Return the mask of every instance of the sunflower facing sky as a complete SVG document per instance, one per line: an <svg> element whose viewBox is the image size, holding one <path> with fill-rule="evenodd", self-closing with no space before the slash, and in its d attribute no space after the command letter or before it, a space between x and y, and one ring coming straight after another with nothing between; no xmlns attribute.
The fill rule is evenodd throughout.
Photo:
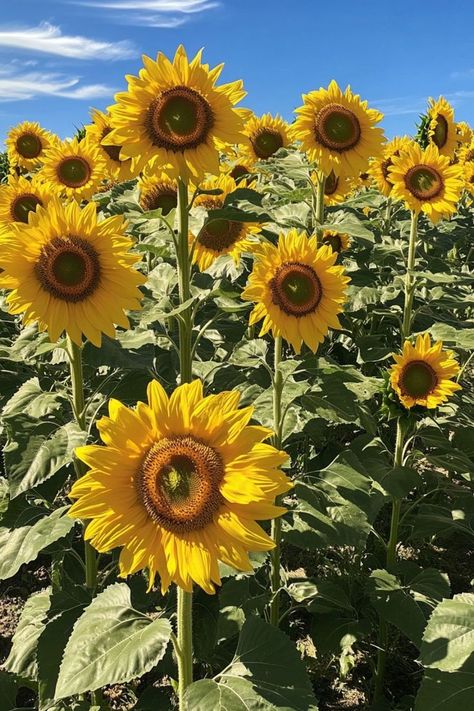
<svg viewBox="0 0 474 711"><path fill-rule="evenodd" d="M97 147L87 137L80 141L75 138L71 141L59 141L45 153L44 164L39 176L58 195L79 201L89 199L99 190L102 183L107 176L105 163Z"/></svg>
<svg viewBox="0 0 474 711"><path fill-rule="evenodd" d="M369 172L377 187L384 196L389 197L392 191L393 184L390 178L389 169L392 164L393 157L398 157L405 147L410 146L411 140L406 136L394 138L386 144L382 154L370 162Z"/></svg>
<svg viewBox="0 0 474 711"><path fill-rule="evenodd" d="M86 126L86 135L92 145L96 146L105 164L108 175L113 182L123 182L135 178L137 174L132 169L132 163L131 159L125 160L120 160L120 146L110 145L105 145L106 138L112 129L111 124L110 117L106 114L96 109L92 109L91 115L93 123Z"/></svg>
<svg viewBox="0 0 474 711"><path fill-rule="evenodd" d="M256 302L249 319L250 326L263 319L260 337L271 331L274 337L281 336L292 345L296 353L300 352L303 341L314 353L331 328L341 328L337 315L341 312L346 298L345 291L349 280L341 266L334 266L338 255L328 246L322 246L318 249L316 237L308 238L305 233L292 229L286 234L280 234L277 247L270 243L264 243L255 248L255 262L246 287L241 295L244 300Z"/></svg>
<svg viewBox="0 0 474 711"><path fill-rule="evenodd" d="M40 207L29 215L29 224L12 223L8 236L2 238L2 248L0 252L0 287L11 291L7 297L8 310L13 314L23 314L23 323L37 322L40 330L47 330L52 343L65 331L76 344L81 345L83 333L95 346L100 346L102 333L115 338L114 323L128 329L129 323L124 310L140 308L141 294L138 287L146 278L132 267L141 257L129 252L132 242L124 233L125 224L122 216L116 216L97 222L96 204L90 203L83 210L74 200L65 206L56 198L52 198L46 209Z"/></svg>
<svg viewBox="0 0 474 711"><path fill-rule="evenodd" d="M128 91L119 93L115 97L117 103L110 108L113 130L107 137L107 144L121 146L120 155L122 161L131 157L134 171L138 172L150 161L160 167L170 165L170 176L197 181L207 172L217 176L219 172L218 144L223 143L238 144L242 142L243 119L234 107L246 94L241 81L215 86L223 68L223 63L212 69L201 61L202 51L198 52L190 63L182 45L177 50L172 63L160 51L155 61L146 56L142 57L145 65L138 77L128 76Z"/></svg>
<svg viewBox="0 0 474 711"><path fill-rule="evenodd" d="M438 148L440 155L452 157L457 146L459 139L457 132L457 126L454 120L454 109L444 97L440 97L436 101L431 98L429 100L427 114L429 120L428 129L428 136L430 141Z"/></svg>
<svg viewBox="0 0 474 711"><path fill-rule="evenodd" d="M463 188L463 169L459 164L451 165L448 157L440 155L436 145L430 144L424 151L417 142L413 141L405 147L400 155L392 157L392 164L389 168L389 179L393 182L392 197L404 201L409 209L417 213L424 211L434 224L441 218L454 213Z"/></svg>
<svg viewBox="0 0 474 711"><path fill-rule="evenodd" d="M140 198L140 205L144 211L149 211L160 209L164 217L170 212L177 207L177 183L175 179L170 178L166 172L158 170L152 170L147 164L138 183Z"/></svg>
<svg viewBox="0 0 474 711"><path fill-rule="evenodd" d="M248 139L248 142L241 146L242 152L248 155L251 160L256 161L265 161L275 154L280 148L288 146L290 142L289 135L289 125L278 115L274 117L268 112L260 117L253 116L246 122L244 132Z"/></svg>
<svg viewBox="0 0 474 711"><path fill-rule="evenodd" d="M194 244L193 260L202 272L208 269L217 258L225 254L231 255L236 263L239 262L242 252L253 251L257 243L253 236L258 234L261 230L260 225L253 223L232 221L219 218L204 224L196 238L190 234L191 243ZM194 203L196 207L204 207L207 211L221 209L227 196L233 192L239 187L245 187L245 183L238 186L233 178L229 175L222 174L217 178L210 178L201 185L202 190L214 190L218 189L222 191L219 195L199 195Z"/></svg>
<svg viewBox="0 0 474 711"><path fill-rule="evenodd" d="M443 350L443 342L435 342L432 346L429 334L424 334L417 337L415 347L409 341L405 341L402 355L392 354L395 362L390 371L390 382L404 407L409 408L418 405L429 408L434 408L446 401L448 397L462 387L452 380L459 372L460 368L451 350Z"/></svg>
<svg viewBox="0 0 474 711"><path fill-rule="evenodd" d="M30 171L40 166L44 158L44 153L51 145L55 141L55 137L50 133L41 127L38 123L25 121L11 129L8 134L6 139L6 143L9 161L12 167L18 167Z"/></svg>
<svg viewBox="0 0 474 711"><path fill-rule="evenodd" d="M333 79L327 89L321 88L303 96L303 105L296 110L297 117L291 128L292 138L301 141L303 151L307 152L310 161L316 162L325 175L329 175L332 171L337 175L343 174L354 177L367 169L369 158L380 154L384 140L383 130L376 126L384 115L373 109L369 109L366 101L361 101L359 95L353 94L349 86L343 93Z"/></svg>
<svg viewBox="0 0 474 711"><path fill-rule="evenodd" d="M77 456L90 467L89 472L72 486L70 497L77 500L70 509L70 516L90 520L84 536L101 553L122 546L119 563L121 576L125 577L145 568L149 569L149 588L153 586L156 573L160 576L163 594L173 581L184 590L191 591L193 582L211 594L220 582L218 560L238 570L252 570L248 551L265 551L274 547L273 541L255 521L279 517L286 509L274 505L275 497L288 491L292 485L279 468L287 461L287 454L263 442L273 433L268 428L248 424L253 412L253 407L238 409L239 395L237 391L204 396L201 381L180 385L169 397L156 379L148 385L148 403L139 402L133 411L116 400L110 400L108 417L104 417L96 424L105 446L91 445L76 449Z"/></svg>
<svg viewBox="0 0 474 711"><path fill-rule="evenodd" d="M10 223L15 222L28 223L28 217L30 212L35 211L38 206L46 206L50 199L50 193L46 186L35 177L31 181L23 176L17 176L13 174L8 177L8 183L0 185L0 222Z"/></svg>

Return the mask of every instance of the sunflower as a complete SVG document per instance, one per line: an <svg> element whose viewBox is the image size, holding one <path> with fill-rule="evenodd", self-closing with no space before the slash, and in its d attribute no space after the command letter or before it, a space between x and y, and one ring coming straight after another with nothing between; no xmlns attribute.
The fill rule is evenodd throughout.
<svg viewBox="0 0 474 711"><path fill-rule="evenodd" d="M474 162L469 162L464 164L464 168L465 188L470 194L474 196Z"/></svg>
<svg viewBox="0 0 474 711"><path fill-rule="evenodd" d="M107 114L93 108L91 115L93 123L86 127L86 136L90 141L91 144L97 147L102 158L104 160L107 172L111 179L116 183L127 181L136 177L136 173L132 169L132 159L120 160L120 146L110 145L106 145L106 138L112 129L110 118Z"/></svg>
<svg viewBox="0 0 474 711"><path fill-rule="evenodd" d="M290 142L289 135L289 125L277 114L274 118L269 112L259 117L253 116L246 122L244 132L248 139L246 143L241 146L241 150L245 154L253 161L265 161L274 155L280 148L288 146Z"/></svg>
<svg viewBox="0 0 474 711"><path fill-rule="evenodd" d="M454 111L452 106L442 96L436 101L430 97L427 113L428 121L428 135L430 142L438 148L440 155L452 157L456 148L458 141L457 128L454 119Z"/></svg>
<svg viewBox="0 0 474 711"><path fill-rule="evenodd" d="M434 224L441 218L454 213L463 187L463 173L461 165L450 165L449 157L440 155L436 146L431 144L424 150L414 141L405 147L400 155L392 158L392 164L389 168L389 178L393 182L392 197L405 201L409 209L417 213L424 211Z"/></svg>
<svg viewBox="0 0 474 711"><path fill-rule="evenodd" d="M100 189L102 181L107 177L105 163L99 152L98 148L87 137L80 141L75 138L71 141L63 141L56 144L45 153L44 164L39 176L42 181L48 184L56 194L79 201L89 199Z"/></svg>
<svg viewBox="0 0 474 711"><path fill-rule="evenodd" d="M401 137L396 137L386 144L382 153L379 157L372 159L370 163L369 172L373 179L377 187L384 196L389 197L391 193L393 185L389 175L389 168L391 167L393 157L398 157L405 147L411 144L411 140L406 136Z"/></svg>
<svg viewBox="0 0 474 711"><path fill-rule="evenodd" d="M50 199L50 195L45 185L39 182L35 176L31 181L23 176L17 176L12 174L8 178L8 183L0 185L0 222L10 223L15 222L28 223L29 213L34 212L38 206L46 206Z"/></svg>
<svg viewBox="0 0 474 711"><path fill-rule="evenodd" d="M468 143L467 143L460 148L458 153L459 161L462 163L474 163L474 138Z"/></svg>
<svg viewBox="0 0 474 711"><path fill-rule="evenodd" d="M131 267L140 257L128 252L133 243L125 234L125 225L122 216L116 216L97 222L96 204L90 203L82 211L75 201L63 206L57 197L52 197L47 209L40 207L30 213L28 226L22 223L11 223L9 236L2 238L0 287L12 290L7 297L8 310L13 314L23 314L24 323L38 322L39 329L48 331L51 341L56 342L64 330L78 346L84 334L95 346L100 346L102 332L113 338L115 334L114 323L128 329L129 324L123 310L139 308L141 295L137 285L144 283L145 277Z"/></svg>
<svg viewBox="0 0 474 711"><path fill-rule="evenodd" d="M322 241L323 245L328 245L334 252L339 253L349 248L351 240L348 234L333 230L323 230Z"/></svg>
<svg viewBox="0 0 474 711"><path fill-rule="evenodd" d="M120 155L123 160L131 158L134 171L139 172L150 159L160 167L170 164L172 177L180 176L185 180L202 178L206 172L217 175L219 170L218 142L237 144L242 141L243 119L233 107L246 95L241 80L219 86L214 85L223 69L222 64L211 70L208 65L201 62L201 50L190 63L183 47L179 45L172 64L161 52L155 61L144 55L144 67L140 71L139 77L128 76L128 91L116 95L116 104L110 108L113 130L107 137L107 142L121 147Z"/></svg>
<svg viewBox="0 0 474 711"><path fill-rule="evenodd" d="M242 294L244 300L257 302L250 316L250 326L264 318L260 336L271 330L274 337L281 336L291 344L298 354L304 341L314 353L327 334L329 327L341 328L337 315L342 309L342 305L346 299L345 288L350 279L345 276L343 267L335 266L337 255L329 246L322 246L318 249L316 237L308 238L305 233L292 229L286 235L281 233L277 247L269 243L262 244L255 248L256 259L247 285Z"/></svg>
<svg viewBox="0 0 474 711"><path fill-rule="evenodd" d="M352 182L350 178L346 176L336 176L332 170L325 178L324 191L324 206L331 206L339 204L345 200L348 197L352 190ZM310 176L311 181L316 187L318 184L318 175L316 171L313 171Z"/></svg>
<svg viewBox="0 0 474 711"><path fill-rule="evenodd" d="M291 134L295 140L300 140L311 161L315 161L326 176L332 171L337 175L345 174L353 177L367 170L369 158L380 154L384 138L382 129L375 126L384 116L374 109L369 109L366 101L361 101L359 95L354 95L348 86L343 94L334 79L327 89L321 88L303 96L304 105L296 109L297 117L291 128Z"/></svg>
<svg viewBox="0 0 474 711"><path fill-rule="evenodd" d="M220 583L218 560L238 570L251 571L248 551L265 551L274 547L273 541L255 521L274 518L284 513L285 509L274 505L275 497L289 490L292 485L279 468L288 459L286 454L262 442L272 434L266 427L248 425L254 408L237 409L239 392L224 392L204 397L201 380L179 386L170 397L156 380L148 385L148 405L140 401L134 411L116 400L110 400L108 417L102 417L96 425L105 446L91 445L76 449L77 456L90 467L90 471L73 485L70 497L77 500L70 509L70 516L90 520L84 535L98 551L103 552L122 546L119 562L121 576L125 577L145 568L149 569L149 590L158 572L164 594L172 581L189 592L194 582L211 595Z"/></svg>
<svg viewBox="0 0 474 711"><path fill-rule="evenodd" d="M238 184L244 180L247 186L255 181L255 160L247 153L240 151L232 151L232 153L227 153L225 161L221 167L222 172L230 175L235 181Z"/></svg>
<svg viewBox="0 0 474 711"><path fill-rule="evenodd" d="M418 405L429 408L434 408L446 401L450 395L462 387L451 379L457 375L460 369L452 351L448 350L442 350L443 342L435 342L432 346L429 334L424 334L417 337L415 347L409 341L405 341L402 355L392 354L396 364L390 369L390 382L404 407L409 408Z"/></svg>
<svg viewBox="0 0 474 711"><path fill-rule="evenodd" d="M243 251L253 251L257 243L253 237L260 232L261 228L257 223L239 222L218 218L204 223L196 238L190 233L190 241L194 245L193 254L193 262L197 264L201 271L207 270L217 258L225 254L230 254L237 264ZM202 190L222 190L220 195L201 195L196 198L194 205L204 207L207 211L221 209L227 196L233 192L239 187L245 187L245 183L238 186L233 178L228 175L222 174L217 178L209 179L200 185Z"/></svg>
<svg viewBox="0 0 474 711"><path fill-rule="evenodd" d="M470 143L473 139L473 131L469 125L465 122L458 122L456 125L456 130L457 140L458 144L465 145Z"/></svg>
<svg viewBox="0 0 474 711"><path fill-rule="evenodd" d="M12 167L19 167L29 171L38 167L42 163L44 156L44 151L50 147L56 140L53 135L41 127L38 123L25 121L10 130L7 136L6 141L9 162Z"/></svg>
<svg viewBox="0 0 474 711"><path fill-rule="evenodd" d="M168 173L161 170L152 170L148 164L141 175L138 185L140 194L140 204L143 210L146 211L161 209L164 217L177 207L177 185L176 180L169 177Z"/></svg>

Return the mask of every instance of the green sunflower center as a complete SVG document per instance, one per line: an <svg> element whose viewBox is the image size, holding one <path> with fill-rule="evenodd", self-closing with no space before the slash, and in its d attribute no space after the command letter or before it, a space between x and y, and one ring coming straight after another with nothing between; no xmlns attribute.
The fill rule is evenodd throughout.
<svg viewBox="0 0 474 711"><path fill-rule="evenodd" d="M314 269L310 265L294 262L288 262L278 267L273 278L270 282L273 302L288 315L299 317L304 316L315 311L322 297L322 285Z"/></svg>
<svg viewBox="0 0 474 711"><path fill-rule="evenodd" d="M356 115L351 111L345 107L339 104L329 104L321 109L318 113L315 120L315 134L316 140L326 148L333 151L342 152L347 151L355 147L359 142L361 133L361 129L359 121Z"/></svg>
<svg viewBox="0 0 474 711"><path fill-rule="evenodd" d="M16 140L16 149L21 156L27 159L33 159L38 157L42 150L42 144L40 138L36 134L30 133L25 133Z"/></svg>
<svg viewBox="0 0 474 711"><path fill-rule="evenodd" d="M433 391L437 384L437 377L432 367L424 361L411 361L403 368L400 379L400 383L402 392L414 398L426 396Z"/></svg>
<svg viewBox="0 0 474 711"><path fill-rule="evenodd" d="M268 159L282 147L283 147L283 137L277 130L271 129L261 129L255 136L251 138L251 141L257 156L262 159Z"/></svg>
<svg viewBox="0 0 474 711"><path fill-rule="evenodd" d="M448 135L448 123L445 117L441 115L438 115L436 122L432 139L436 146L440 149L444 147L447 141Z"/></svg>
<svg viewBox="0 0 474 711"><path fill-rule="evenodd" d="M57 175L59 180L68 187L73 188L78 188L84 186L89 180L91 176L91 168L88 162L84 159L80 157L69 157L62 160L57 169Z"/></svg>
<svg viewBox="0 0 474 711"><path fill-rule="evenodd" d="M325 195L329 196L334 194L337 190L339 182L339 179L332 170L327 177L326 175L324 190Z"/></svg>
<svg viewBox="0 0 474 711"><path fill-rule="evenodd" d="M177 86L162 92L151 104L148 110L146 121L146 128L150 139L155 146L173 151L179 151L190 150L206 143L206 139L214 124L214 114L208 101L198 92L186 86Z"/></svg>
<svg viewBox="0 0 474 711"><path fill-rule="evenodd" d="M199 234L198 241L201 245L216 252L224 252L234 245L240 237L242 229L241 223L224 219L218 218L210 221L204 225Z"/></svg>
<svg viewBox="0 0 474 711"><path fill-rule="evenodd" d="M224 473L223 461L216 450L191 435L166 438L158 441L149 450L140 467L137 480L139 495L148 514L152 519L166 530L176 533L185 533L203 528L211 523L223 500L219 489Z"/></svg>
<svg viewBox="0 0 474 711"><path fill-rule="evenodd" d="M140 201L142 208L146 211L161 209L163 216L168 215L171 211L177 207L177 191L172 185L162 184L157 184L155 187L143 194Z"/></svg>
<svg viewBox="0 0 474 711"><path fill-rule="evenodd" d="M24 194L15 199L12 204L11 211L12 216L15 221L22 222L28 225L28 216L30 212L34 212L38 206L42 204L41 200L34 194Z"/></svg>
<svg viewBox="0 0 474 711"><path fill-rule="evenodd" d="M35 274L43 289L59 300L75 303L85 300L96 290L100 283L101 269L98 254L93 246L86 240L76 236L55 237L42 248L37 262L35 266Z"/></svg>
<svg viewBox="0 0 474 711"><path fill-rule="evenodd" d="M443 178L437 170L431 166L423 165L418 165L409 169L405 177L405 184L408 190L418 199L422 201L428 201L437 197L442 192L444 185Z"/></svg>
<svg viewBox="0 0 474 711"><path fill-rule="evenodd" d="M339 253L342 249L342 242L341 237L337 234L330 234L323 237L323 242L331 247L332 250Z"/></svg>

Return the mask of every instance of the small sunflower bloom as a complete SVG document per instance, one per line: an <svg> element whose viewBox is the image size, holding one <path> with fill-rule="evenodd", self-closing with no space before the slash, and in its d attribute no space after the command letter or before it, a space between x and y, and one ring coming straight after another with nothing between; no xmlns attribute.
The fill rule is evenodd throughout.
<svg viewBox="0 0 474 711"><path fill-rule="evenodd" d="M23 176L17 176L13 174L8 177L7 183L0 185L0 222L9 223L19 222L28 224L29 214L37 209L38 206L45 207L51 198L50 192L44 184L40 182L35 175L31 181Z"/></svg>
<svg viewBox="0 0 474 711"><path fill-rule="evenodd" d="M351 193L353 189L353 184L351 179L346 176L336 176L332 170L325 178L324 189L324 206L331 206L339 204L345 201ZM310 176L311 182L317 187L319 179L317 172L313 171Z"/></svg>
<svg viewBox="0 0 474 711"><path fill-rule="evenodd" d="M318 248L316 236L309 238L305 233L292 229L286 234L281 234L277 246L270 243L261 244L254 249L255 259L253 269L242 295L243 300L255 302L249 321L251 326L263 319L260 337L271 331L274 337L281 336L292 345L296 353L300 352L303 341L314 353L324 340L330 328L341 329L337 314L343 310L343 304L346 300L346 287L349 281L343 267L335 265L337 254L328 245Z"/></svg>
<svg viewBox="0 0 474 711"><path fill-rule="evenodd" d="M347 250L350 246L351 240L348 234L344 233L334 230L324 230L322 236L321 240L323 245L327 245L335 252L339 254L343 251Z"/></svg>
<svg viewBox="0 0 474 711"><path fill-rule="evenodd" d="M444 403L455 392L461 389L460 385L452 380L459 372L460 368L451 350L443 350L443 342L432 343L429 334L418 335L414 347L408 340L404 343L402 355L392 354L395 362L390 371L390 383L405 408L409 409L415 406L420 406L432 409Z"/></svg>
<svg viewBox="0 0 474 711"><path fill-rule="evenodd" d="M132 168L132 159L120 160L120 146L112 145L107 145L107 137L112 130L111 121L110 116L96 109L92 109L91 115L93 123L86 126L86 137L92 145L96 146L102 159L104 161L108 177L115 183L125 182L134 179L137 175Z"/></svg>
<svg viewBox="0 0 474 711"><path fill-rule="evenodd" d="M13 167L18 167L28 171L34 170L40 166L44 158L44 152L57 140L52 134L41 127L39 123L25 121L12 128L8 133L6 140L7 151L10 165Z"/></svg>
<svg viewBox="0 0 474 711"><path fill-rule="evenodd" d="M281 147L286 147L290 144L289 131L289 125L279 116L272 116L269 112L259 117L253 116L246 122L244 132L248 139L248 143L241 146L242 153L246 154L250 160L255 162L269 160Z"/></svg>
<svg viewBox="0 0 474 711"><path fill-rule="evenodd" d="M39 179L48 184L55 194L62 197L79 201L89 200L95 193L99 192L100 188L107 176L105 164L97 146L92 143L87 137L80 141L76 137L71 141L59 141L46 151L43 163L43 167L38 175Z"/></svg>
<svg viewBox="0 0 474 711"><path fill-rule="evenodd" d="M388 197L391 195L393 184L389 174L389 170L393 163L393 158L398 157L405 148L410 145L411 141L406 135L402 137L396 137L387 143L382 154L378 157L371 160L368 172L371 176L376 186L384 196Z"/></svg>
<svg viewBox="0 0 474 711"><path fill-rule="evenodd" d="M150 211L160 209L164 217L168 215L172 210L177 208L178 198L177 184L176 180L170 177L166 171L156 169L152 169L147 164L139 180L138 185L140 197L140 205L144 211Z"/></svg>
<svg viewBox="0 0 474 711"><path fill-rule="evenodd" d="M447 156L452 159L459 140L457 130L457 126L454 120L454 109L444 97L439 97L438 101L430 97L427 111L427 115L429 120L428 127L428 137L431 143L437 147L440 155Z"/></svg>

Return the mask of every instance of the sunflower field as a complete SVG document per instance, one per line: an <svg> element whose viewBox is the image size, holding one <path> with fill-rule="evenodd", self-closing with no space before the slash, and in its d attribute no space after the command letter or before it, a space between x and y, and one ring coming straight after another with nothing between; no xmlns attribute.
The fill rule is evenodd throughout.
<svg viewBox="0 0 474 711"><path fill-rule="evenodd" d="M0 711L215 711L452 711L474 709L474 402L473 395L474 133L444 98L431 99L412 135L385 139L381 113L352 91L334 83L304 95L291 124L269 113L258 117L242 106L243 82L219 83L222 64L212 69L198 53L192 60L180 46L173 57L148 58L105 113L94 109L88 126L66 141L25 120L7 133L0 189L0 428L3 452L0 482Z"/></svg>

